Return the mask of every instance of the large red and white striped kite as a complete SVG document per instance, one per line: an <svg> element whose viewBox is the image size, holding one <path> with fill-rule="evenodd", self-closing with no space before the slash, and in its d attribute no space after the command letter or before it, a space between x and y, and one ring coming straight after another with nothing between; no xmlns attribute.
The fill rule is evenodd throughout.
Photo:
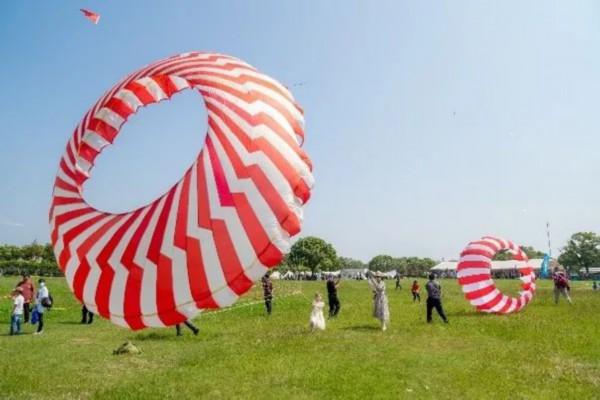
<svg viewBox="0 0 600 400"><path fill-rule="evenodd" d="M91 310L119 325L133 329L174 325L194 316L202 309L214 309L230 305L271 267L277 265L290 247L290 237L300 232L303 205L308 201L313 183L311 162L300 146L304 135L303 113L288 90L279 83L240 60L226 55L192 52L161 60L129 75L106 93L85 115L75 130L62 157L56 179L50 212L51 238L57 260L75 296ZM204 145L196 160L180 181L166 193L148 205L124 214L113 214L97 210L85 202L82 189L100 152L114 141L124 123L140 107L166 99L185 89L197 89L202 96L208 112L208 130Z"/></svg>
<svg viewBox="0 0 600 400"><path fill-rule="evenodd" d="M536 277L533 269L528 263L528 257L521 248L510 241L492 237L483 237L482 239L469 243L466 248L462 251L460 260L457 267L457 277L467 300L480 311L491 313L506 314L520 311L530 302L536 289L535 281ZM518 298L512 298L501 293L497 288L492 278L491 272L492 260L497 253L504 250L511 252L515 261L519 262L518 270L520 274L521 285L522 289Z"/></svg>

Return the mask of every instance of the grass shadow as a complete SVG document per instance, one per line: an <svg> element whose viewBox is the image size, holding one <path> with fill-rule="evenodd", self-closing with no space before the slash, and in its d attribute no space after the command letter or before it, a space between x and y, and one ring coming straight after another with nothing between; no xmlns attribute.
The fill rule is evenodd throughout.
<svg viewBox="0 0 600 400"><path fill-rule="evenodd" d="M83 324L79 322L73 321L60 321L56 323L60 325L89 325L87 324Z"/></svg>
<svg viewBox="0 0 600 400"><path fill-rule="evenodd" d="M169 331L169 333L160 333L156 332L144 333L139 333L129 338L133 340L143 341L162 340L170 340L176 337L174 332Z"/></svg>
<svg viewBox="0 0 600 400"><path fill-rule="evenodd" d="M381 331L381 329L379 326L371 325L354 325L356 326L351 326L343 328L345 330L355 331L360 332L364 332Z"/></svg>
<svg viewBox="0 0 600 400"><path fill-rule="evenodd" d="M480 312L472 310L468 311L464 310L460 310L462 311L448 312L446 313L448 317L460 317L481 318L487 318L491 315L495 315L497 314Z"/></svg>

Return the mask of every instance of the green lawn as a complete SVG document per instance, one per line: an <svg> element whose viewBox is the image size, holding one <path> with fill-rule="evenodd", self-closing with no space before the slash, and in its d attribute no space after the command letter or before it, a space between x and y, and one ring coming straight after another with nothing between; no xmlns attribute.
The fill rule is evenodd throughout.
<svg viewBox="0 0 600 400"><path fill-rule="evenodd" d="M202 330L197 338L186 329L184 338L177 338L173 329L154 329L133 333L101 320L90 326L79 326L80 310L63 279L48 279L57 308L47 315L45 335L32 336L33 326L25 326L26 335L8 337L9 299L0 301L0 312L6 322L0 340L0 399L123 399L172 398L247 399L380 398L517 399L600 398L600 292L592 292L590 283L574 283L572 293L574 304L552 304L550 282L543 282L533 301L522 313L509 316L484 315L473 312L454 280L443 281L445 307L450 319L449 326L436 319L430 326L424 322L424 304L412 304L408 290L393 291L393 282L388 282L391 311L391 328L385 333L379 332L377 321L371 317L371 295L365 282L343 281L339 292L342 308L339 318L329 322L326 332L311 334L307 328L311 299L316 290L324 293L324 282L275 282L276 297L273 316L265 317L262 304L238 305L261 300L257 287L230 310L205 314L196 320ZM113 356L111 351L128 339L140 346L144 353L137 356ZM0 278L0 292L5 295L16 282L16 278ZM514 291L518 281L500 281L499 287Z"/></svg>

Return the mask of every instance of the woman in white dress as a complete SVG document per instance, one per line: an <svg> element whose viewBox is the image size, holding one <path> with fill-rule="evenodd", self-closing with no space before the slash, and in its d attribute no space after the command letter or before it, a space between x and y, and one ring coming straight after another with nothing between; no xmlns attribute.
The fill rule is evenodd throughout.
<svg viewBox="0 0 600 400"><path fill-rule="evenodd" d="M317 292L314 299L312 303L312 309L310 317L310 327L311 331L320 330L325 330L325 321L323 313L323 309L325 305L323 301L322 296Z"/></svg>
<svg viewBox="0 0 600 400"><path fill-rule="evenodd" d="M386 330L389 323L389 317L390 319L388 300L385 290L385 283L383 280L383 274L378 272L369 276L369 284L374 295L373 300L374 301L373 316L380 320L382 332Z"/></svg>

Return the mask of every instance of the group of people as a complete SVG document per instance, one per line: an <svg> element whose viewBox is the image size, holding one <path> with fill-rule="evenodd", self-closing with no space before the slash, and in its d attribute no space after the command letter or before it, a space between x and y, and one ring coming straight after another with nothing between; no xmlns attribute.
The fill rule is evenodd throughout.
<svg viewBox="0 0 600 400"><path fill-rule="evenodd" d="M379 273L369 273L367 277L368 278L369 286L373 294L373 316L380 321L381 331L386 331L388 327L390 318L389 303L386 291L386 287L383 274ZM426 312L427 320L428 324L432 322L432 312L435 309L445 323L449 323L443 309L441 299L441 286L439 282L435 280L435 276L431 273L426 288L428 294ZM320 293L316 293L312 305L309 324L311 331L320 330L324 330L326 326L323 310L325 306L323 299ZM337 317L341 307L337 291L340 281L329 276L326 286L328 295L329 309L329 318L333 318ZM413 302L420 301L420 286L415 279L411 288L413 296ZM397 280L397 287L399 286L399 281Z"/></svg>
<svg viewBox="0 0 600 400"><path fill-rule="evenodd" d="M25 274L11 293L12 304L10 326L10 335L17 335L22 333L22 325L28 323L37 324L37 328L35 334L42 334L44 327L44 314L52 305L52 298L43 278L38 281L39 286L37 292L30 276Z"/></svg>
<svg viewBox="0 0 600 400"><path fill-rule="evenodd" d="M12 305L10 325L10 335L16 335L22 333L22 325L28 323L37 324L36 334L42 334L44 327L44 314L52 305L53 300L43 278L39 279L39 286L37 292L30 276L25 274L12 292ZM369 286L373 294L373 316L380 321L382 331L387 330L390 318L389 305L383 273L374 273L368 272L367 277ZM426 321L431 324L434 308L445 323L449 321L443 309L442 302L442 289L434 274L430 274L429 279L425 287L427 292L426 311ZM556 268L553 273L554 291L554 300L557 304L561 296L565 298L568 303L572 303L568 276L563 270ZM324 330L326 326L324 314L325 303L321 294L317 292L312 303L312 310L310 316L310 330ZM336 318L340 312L341 304L338 295L339 279L329 276L326 283L329 310L328 314L329 318ZM273 285L268 272L261 280L264 302L267 314L272 315L273 299ZM92 324L94 314L83 305L81 324ZM414 280L411 289L414 302L421 302L420 292L421 288L417 280ZM194 335L198 335L199 330L190 320L182 323L192 331ZM177 324L176 329L177 336L182 336L181 324ZM396 279L396 289L402 289L399 275ZM598 285L594 282L594 290L598 290Z"/></svg>

